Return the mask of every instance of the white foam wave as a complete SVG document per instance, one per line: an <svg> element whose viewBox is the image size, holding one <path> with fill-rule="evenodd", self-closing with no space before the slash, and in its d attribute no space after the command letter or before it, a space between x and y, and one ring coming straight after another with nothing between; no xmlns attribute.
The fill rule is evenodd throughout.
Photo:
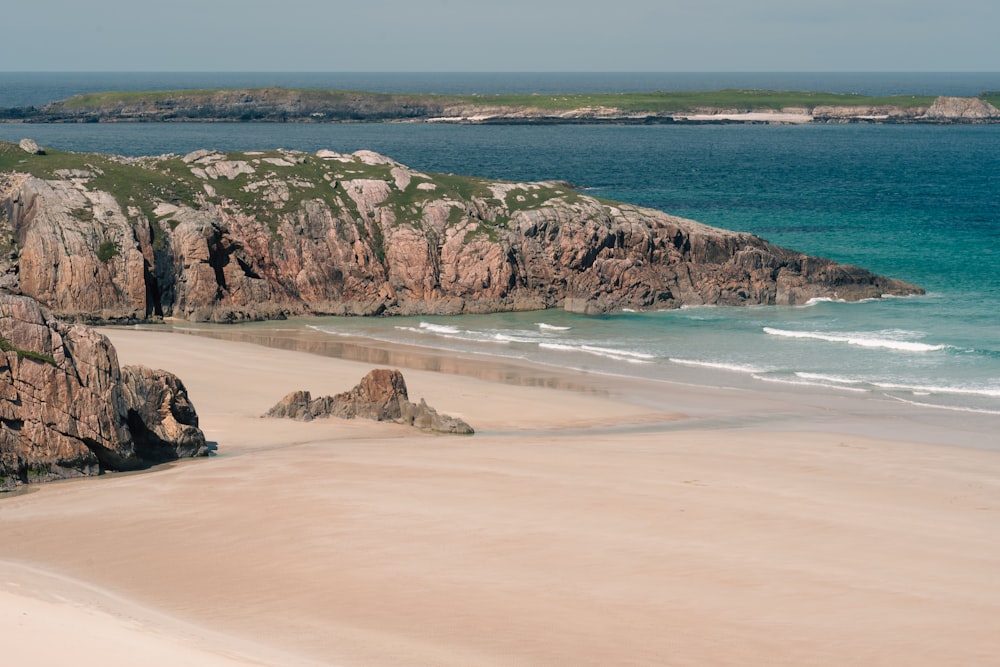
<svg viewBox="0 0 1000 667"><path fill-rule="evenodd" d="M544 343L539 343L540 348L559 351L572 352L582 352L618 361L623 361L631 363L648 363L656 356L648 354L624 350L618 350L600 347L585 345L580 345L576 346L558 343Z"/></svg>
<svg viewBox="0 0 1000 667"><path fill-rule="evenodd" d="M572 328L568 326L560 326L548 324L543 322L536 323L536 325L540 330L547 331L566 331Z"/></svg>
<svg viewBox="0 0 1000 667"><path fill-rule="evenodd" d="M461 335L460 331L456 329L454 334L440 330L433 330L423 327L399 326L395 326L395 330L418 334L422 336L426 336L429 334L433 334L439 338L463 340L467 340L467 338Z"/></svg>
<svg viewBox="0 0 1000 667"><path fill-rule="evenodd" d="M868 393L868 390L862 388L831 384L815 381L809 381L801 379L798 380L786 377L766 376L754 374L752 377L757 380L765 382L798 386L812 386L858 393Z"/></svg>
<svg viewBox="0 0 1000 667"><path fill-rule="evenodd" d="M807 300L801 307L808 307L815 306L821 303L845 303L844 299L837 299L829 297L814 297Z"/></svg>
<svg viewBox="0 0 1000 667"><path fill-rule="evenodd" d="M358 335L347 332L327 329L320 326L312 325L306 325L307 328L329 335L335 336L346 337L350 337Z"/></svg>
<svg viewBox="0 0 1000 667"><path fill-rule="evenodd" d="M1000 398L1000 388L996 387L965 387L945 386L923 385L908 385L895 383L881 382L872 382L873 385L882 389L905 391L920 395L941 394L947 394L981 396L993 398Z"/></svg>
<svg viewBox="0 0 1000 667"><path fill-rule="evenodd" d="M715 362L692 360L677 358L669 358L670 362L683 365L708 368L745 373L751 374L769 372L767 368L745 364L739 364L720 362Z"/></svg>
<svg viewBox="0 0 1000 667"><path fill-rule="evenodd" d="M593 346L584 345L580 348L591 353L614 355L637 359L638 360L651 360L655 358L655 355L625 350L619 350Z"/></svg>
<svg viewBox="0 0 1000 667"><path fill-rule="evenodd" d="M915 406L935 409L969 413L993 415L1000 415L1000 411L994 410L956 406L951 406L908 400L900 397L890 396L891 398L900 402Z"/></svg>
<svg viewBox="0 0 1000 667"><path fill-rule="evenodd" d="M764 327L763 331L770 335L789 338L818 340L827 342L842 343L868 348L878 348L906 352L928 352L946 349L948 345L938 344L930 344L896 339L885 333L873 332L835 333L829 333L809 331L795 331Z"/></svg>
<svg viewBox="0 0 1000 667"><path fill-rule="evenodd" d="M489 336L489 340L493 342L497 342L505 344L512 343L525 343L534 342L529 339L526 339L522 337L513 336L505 333L495 332Z"/></svg>
<svg viewBox="0 0 1000 667"><path fill-rule="evenodd" d="M420 322L419 328L433 333L450 334L455 334L462 333L460 329L456 327L447 325L441 325L425 322Z"/></svg>
<svg viewBox="0 0 1000 667"><path fill-rule="evenodd" d="M845 384L850 385L863 383L864 381L858 379L832 375L806 372L796 372L795 375L805 380L815 381L824 383Z"/></svg>

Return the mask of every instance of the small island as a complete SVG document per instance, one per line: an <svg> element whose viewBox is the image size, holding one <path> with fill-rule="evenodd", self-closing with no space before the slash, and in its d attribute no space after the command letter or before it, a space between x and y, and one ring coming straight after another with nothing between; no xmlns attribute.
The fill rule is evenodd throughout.
<svg viewBox="0 0 1000 667"><path fill-rule="evenodd" d="M425 122L479 124L529 124L804 123L920 123L943 124L1000 122L1000 92L983 92L977 97L902 95L876 97L838 93L730 89L711 92L645 92L582 94L514 94L474 95L399 94L319 89L256 88L155 91L113 91L82 94L41 106L0 109L0 122L64 123L87 122Z"/></svg>

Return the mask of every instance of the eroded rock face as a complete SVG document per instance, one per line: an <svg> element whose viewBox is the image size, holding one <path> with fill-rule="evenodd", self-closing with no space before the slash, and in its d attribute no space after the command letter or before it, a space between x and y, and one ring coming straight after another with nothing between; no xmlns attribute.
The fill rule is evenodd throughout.
<svg viewBox="0 0 1000 667"><path fill-rule="evenodd" d="M326 396L313 399L309 391L296 391L287 395L266 413L264 417L289 418L305 421L331 416L348 419L363 418L379 421L392 421L410 425L425 430L443 433L472 434L475 430L461 419L439 414L422 399L419 404L410 402L404 378L399 370L375 369L365 376L357 386L350 390L334 396Z"/></svg>
<svg viewBox="0 0 1000 667"><path fill-rule="evenodd" d="M83 320L135 321L161 315L215 321L280 318L290 314L459 314L561 307L583 313L705 305L796 304L817 297L855 299L921 293L912 285L771 245L751 234L725 231L649 209L599 201L558 183L503 183L424 174L365 150L349 156L323 150L314 155L289 152L231 154L198 151L178 160L148 158L141 166L104 156L104 166L57 170L46 179L21 172L0 172L0 235L12 237L16 250L0 271L5 283L39 300L61 317ZM173 192L160 185L123 202L99 188L103 172L135 168L135 180L169 177ZM39 170L59 156L52 154L30 158Z"/></svg>
<svg viewBox="0 0 1000 667"><path fill-rule="evenodd" d="M207 455L208 451L204 434L199 428L198 416L181 380L172 373L139 365L128 365L121 369L124 402L127 410L127 423L133 437L137 454L143 461L158 462Z"/></svg>
<svg viewBox="0 0 1000 667"><path fill-rule="evenodd" d="M197 428L197 418L178 379L163 371L119 366L115 350L106 337L83 325L68 326L45 313L33 299L0 292L0 451L0 488L11 488L19 484L69 477L95 475L105 470L135 470L160 461L207 454L204 436Z"/></svg>
<svg viewBox="0 0 1000 667"><path fill-rule="evenodd" d="M344 418L353 418L357 417L383 421L398 420L402 414L400 403L408 401L407 388L401 372L397 370L375 369L370 372L352 389L334 396L331 407L331 414Z"/></svg>

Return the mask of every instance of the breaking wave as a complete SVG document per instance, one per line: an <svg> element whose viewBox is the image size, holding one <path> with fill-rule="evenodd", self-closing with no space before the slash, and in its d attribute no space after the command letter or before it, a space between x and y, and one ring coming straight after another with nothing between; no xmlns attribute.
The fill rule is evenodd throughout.
<svg viewBox="0 0 1000 667"><path fill-rule="evenodd" d="M766 327L762 330L769 335L788 338L816 340L835 343L843 343L868 348L878 348L904 352L924 353L946 349L950 346L939 344L930 344L898 339L909 332L861 332L833 333L809 331L795 331Z"/></svg>

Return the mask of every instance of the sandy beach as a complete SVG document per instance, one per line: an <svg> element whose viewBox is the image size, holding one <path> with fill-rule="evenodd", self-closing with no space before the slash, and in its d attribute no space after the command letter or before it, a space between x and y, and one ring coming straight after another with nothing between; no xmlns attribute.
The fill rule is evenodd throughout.
<svg viewBox="0 0 1000 667"><path fill-rule="evenodd" d="M0 498L0 626L10 664L74 665L995 665L1000 651L1000 455L984 421L925 414L910 406L804 392L756 392L634 381L390 348L339 358L309 353L308 340L267 347L242 341L133 329L105 329L122 361L172 370L186 384L216 455L135 473L57 483ZM370 369L388 363L403 370L411 397L471 423L478 433L467 437L426 434L404 426L363 421L317 420L308 424L259 416L292 389L328 395L349 389Z"/></svg>

